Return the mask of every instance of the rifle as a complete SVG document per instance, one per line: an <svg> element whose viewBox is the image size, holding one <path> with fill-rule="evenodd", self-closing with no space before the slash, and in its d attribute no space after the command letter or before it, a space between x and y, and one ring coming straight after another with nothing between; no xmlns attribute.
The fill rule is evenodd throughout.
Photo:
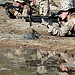
<svg viewBox="0 0 75 75"><path fill-rule="evenodd" d="M14 8L19 8L19 10L23 10L25 8L23 7L14 6L13 3L7 2L4 4L0 4L1 7L2 5L5 9L9 8L13 9ZM30 5L29 3L24 2L24 4L29 6L30 8L31 9L37 12L38 12L40 11Z"/></svg>
<svg viewBox="0 0 75 75"><path fill-rule="evenodd" d="M0 4L0 6L4 7L8 16L13 19L17 17L15 15L14 17L14 12L17 11L21 13L23 12L23 7L14 6L13 3L6 2L5 4ZM18 11L17 9L18 7Z"/></svg>
<svg viewBox="0 0 75 75"><path fill-rule="evenodd" d="M18 9L22 12L24 8L22 7L14 6L13 3L6 2L5 4L0 4L0 6L4 7L6 9L13 9L20 8Z"/></svg>
<svg viewBox="0 0 75 75"><path fill-rule="evenodd" d="M0 6L4 7L5 8L5 10L8 10L9 12L11 12L12 15L15 12L16 9L18 12L20 12L22 14L24 7L18 7L18 6L14 6L13 3L6 2L5 4L0 4ZM36 9L35 7L33 7L29 4L30 3L24 2L24 5L28 5L30 9L30 10L34 10L34 11L39 13L39 10ZM17 10L17 8L19 9ZM10 10L10 11L9 10ZM7 11L6 12L7 12ZM30 14L31 14L31 13Z"/></svg>
<svg viewBox="0 0 75 75"><path fill-rule="evenodd" d="M37 22L41 23L42 22L42 18L47 21L47 20L51 20L53 22L57 22L55 23L59 22L56 20L59 19L58 13L51 13L51 15L49 16L43 16L35 15L31 15L31 22ZM29 16L16 16L19 18L24 18L26 22L29 22Z"/></svg>

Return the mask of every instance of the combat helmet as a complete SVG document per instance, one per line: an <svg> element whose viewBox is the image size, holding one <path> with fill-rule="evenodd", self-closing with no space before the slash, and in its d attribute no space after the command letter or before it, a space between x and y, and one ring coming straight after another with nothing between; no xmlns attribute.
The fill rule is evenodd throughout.
<svg viewBox="0 0 75 75"><path fill-rule="evenodd" d="M67 12L65 11L75 12L75 8L73 4L73 0L62 0L61 3L61 7L59 12L57 13L60 14L62 13L60 12Z"/></svg>
<svg viewBox="0 0 75 75"><path fill-rule="evenodd" d="M21 3L25 2L25 0L15 0L13 1L17 1Z"/></svg>

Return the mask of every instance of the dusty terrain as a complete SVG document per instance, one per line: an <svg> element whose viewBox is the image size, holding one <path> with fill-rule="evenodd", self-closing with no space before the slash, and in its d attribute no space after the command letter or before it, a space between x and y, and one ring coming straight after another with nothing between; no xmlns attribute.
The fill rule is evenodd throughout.
<svg viewBox="0 0 75 75"><path fill-rule="evenodd" d="M27 40L23 38L26 33L30 31L31 31L31 29L28 22L27 23L23 20L25 19L13 19L7 18L9 17L5 14L5 10L1 7L0 8L0 48L4 49L8 48L7 49L13 48L11 49L17 48L21 48L34 49L41 50L39 49L43 50L47 50L54 51L63 52L67 51L69 54L69 52L73 54L74 54L75 50L75 37L58 37L49 35L48 31L47 33L47 29L44 25L43 27L40 23L33 23L33 27L37 32L38 30L39 35L40 33L41 35L40 39L36 40Z"/></svg>

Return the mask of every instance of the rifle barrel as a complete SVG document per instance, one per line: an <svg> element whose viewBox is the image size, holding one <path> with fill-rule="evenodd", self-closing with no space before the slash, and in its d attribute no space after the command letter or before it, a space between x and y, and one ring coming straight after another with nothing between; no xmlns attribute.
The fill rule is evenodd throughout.
<svg viewBox="0 0 75 75"><path fill-rule="evenodd" d="M48 17L49 16L31 16L31 21L34 22L42 22L42 18L46 19L47 21ZM29 22L29 16L17 16L17 18L21 18L19 19L23 18L27 21L25 22Z"/></svg>

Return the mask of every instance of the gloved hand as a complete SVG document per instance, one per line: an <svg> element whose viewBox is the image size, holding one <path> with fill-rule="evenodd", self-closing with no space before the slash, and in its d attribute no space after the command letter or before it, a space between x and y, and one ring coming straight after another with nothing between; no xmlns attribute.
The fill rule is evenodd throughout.
<svg viewBox="0 0 75 75"><path fill-rule="evenodd" d="M48 30L49 33L51 33L54 27L49 25L48 24L49 29Z"/></svg>
<svg viewBox="0 0 75 75"><path fill-rule="evenodd" d="M47 27L48 27L48 23L42 18L42 23L41 24Z"/></svg>

